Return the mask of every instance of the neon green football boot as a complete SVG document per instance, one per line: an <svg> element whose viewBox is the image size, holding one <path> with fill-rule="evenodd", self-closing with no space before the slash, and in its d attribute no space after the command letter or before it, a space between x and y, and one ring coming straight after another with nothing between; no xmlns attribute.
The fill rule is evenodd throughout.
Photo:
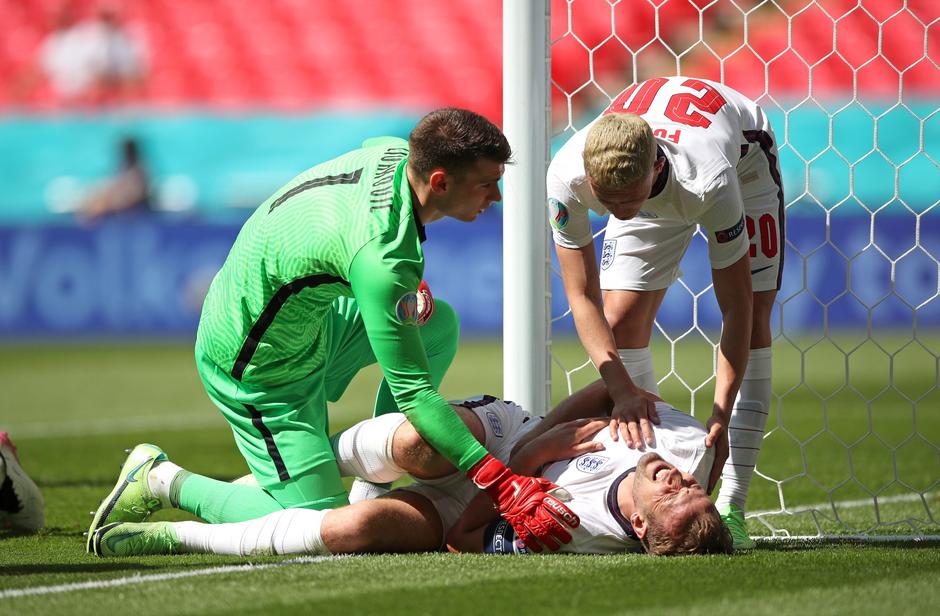
<svg viewBox="0 0 940 616"><path fill-rule="evenodd" d="M727 508L723 508L719 511L721 519L729 530L733 540L733 548L735 551L752 549L756 547L756 543L749 537L746 527L744 511L735 504L730 504Z"/></svg>
<svg viewBox="0 0 940 616"><path fill-rule="evenodd" d="M93 514L93 519L87 534L86 549L87 553L93 553L93 540L97 531L106 525L116 522L142 522L161 507L160 499L150 491L147 479L147 475L155 463L168 460L167 456L159 447L149 444L138 444L129 454L121 469L120 475L112 491Z"/></svg>
<svg viewBox="0 0 940 616"><path fill-rule="evenodd" d="M180 544L172 522L156 522L154 523L115 523L104 525L93 533L91 542L93 554L101 557L148 555L159 555L180 553Z"/></svg>

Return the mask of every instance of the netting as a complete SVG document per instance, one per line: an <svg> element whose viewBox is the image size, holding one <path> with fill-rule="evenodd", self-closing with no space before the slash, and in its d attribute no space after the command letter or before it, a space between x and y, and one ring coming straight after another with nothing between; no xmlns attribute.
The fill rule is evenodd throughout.
<svg viewBox="0 0 940 616"><path fill-rule="evenodd" d="M552 3L552 105L555 148L597 115L623 88L657 75L688 75L721 81L757 101L770 115L779 143L788 221L784 276L774 313L774 396L763 447L748 500L749 532L767 537L921 537L940 534L940 390L938 384L940 345L940 207L940 65L940 4L926 0L711 1L701 0L558 0ZM710 283L705 238L698 233L683 263L683 277L668 291L654 331L654 362L664 398L705 421L711 411L720 317ZM576 342L556 263L553 274L553 377L570 391L598 375ZM603 235L603 220L595 220L596 237Z"/></svg>

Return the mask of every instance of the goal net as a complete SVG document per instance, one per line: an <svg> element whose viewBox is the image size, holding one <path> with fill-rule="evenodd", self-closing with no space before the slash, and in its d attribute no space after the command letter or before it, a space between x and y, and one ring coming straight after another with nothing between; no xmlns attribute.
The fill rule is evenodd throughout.
<svg viewBox="0 0 940 616"><path fill-rule="evenodd" d="M555 0L551 2L551 146L555 149L604 109L624 88L654 76L687 75L721 81L757 101L769 114L778 139L787 211L785 270L773 319L774 395L764 443L748 499L748 529L753 535L767 537L928 537L940 535L940 393L938 375L940 348L940 206L940 89L940 7L931 0ZM720 317L712 289L705 239L698 233L683 262L681 279L669 289L654 330L654 363L664 399L705 421L711 411ZM598 377L578 343L556 267L552 264L550 323L552 400ZM596 239L603 235L604 220L595 220Z"/></svg>

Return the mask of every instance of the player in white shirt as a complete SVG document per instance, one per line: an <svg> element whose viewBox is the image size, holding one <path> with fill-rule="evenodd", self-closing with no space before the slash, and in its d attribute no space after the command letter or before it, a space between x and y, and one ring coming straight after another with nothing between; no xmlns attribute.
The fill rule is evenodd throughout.
<svg viewBox="0 0 940 616"><path fill-rule="evenodd" d="M668 286L680 277L679 263L698 224L706 235L715 293L723 318L712 416L708 421L708 443L716 446L715 464L707 484L710 493L725 468L717 504L740 549L754 546L744 527L744 506L770 407L771 347L770 316L782 272L785 241L783 197L776 141L765 113L757 104L722 84L686 76L650 79L624 90L598 119L573 135L552 160L547 177L549 214L565 289L581 341L600 372L615 403L611 425L631 446L648 439L657 415L653 401L658 390L649 345L653 323ZM598 268L588 211L610 215Z"/></svg>
<svg viewBox="0 0 940 616"><path fill-rule="evenodd" d="M725 535L717 512L704 490L713 459L713 450L705 447L704 427L692 417L662 402L657 402L661 423L653 428L655 444L644 451L627 447L623 440L614 440L606 427L607 420L590 423L584 428L598 430L590 441L604 448L546 464L539 474L564 489L565 503L580 519L580 525L571 531L572 541L559 547L559 552L596 554L649 551L660 554L698 553L723 550L721 542ZM449 533L448 545L466 551L478 551L482 539L483 551L489 553L524 553L528 551L507 522L496 517L482 499L464 511ZM535 426L532 435L523 438L521 445L529 448L530 455L551 456L551 438L539 443L538 438L558 423L560 417ZM653 505L664 513L652 532L649 522ZM659 504L647 490L652 487L663 491ZM447 497L463 506L467 502L450 491ZM526 453L523 449L515 457L525 459ZM440 502L445 498L433 499L440 512ZM429 494L425 486L412 488ZM670 532L659 530L672 525ZM579 401L583 408L593 408ZM609 401L602 405L610 410Z"/></svg>
<svg viewBox="0 0 940 616"><path fill-rule="evenodd" d="M572 541L561 546L562 552L609 553L629 551L673 554L730 552L731 539L699 481L707 479L713 453L704 446L705 429L693 418L659 402L661 424L655 428L656 445L644 453L613 440L605 428L609 420L584 417L609 412L612 404L601 381L568 398L546 419L534 417L516 405L487 395L453 404L476 437L500 460L541 475L559 486L553 493L576 514L567 521ZM408 469L417 482L381 497L330 511L288 509L246 522L210 525L196 522L118 523L99 528L92 542L96 554L104 556L191 552L247 555L304 553L315 554L434 551L446 544L453 550L520 554L529 551L478 489L422 440L400 412L363 421L334 438L334 448L342 473L380 482L395 480ZM158 480L147 478L156 497L162 498Z"/></svg>

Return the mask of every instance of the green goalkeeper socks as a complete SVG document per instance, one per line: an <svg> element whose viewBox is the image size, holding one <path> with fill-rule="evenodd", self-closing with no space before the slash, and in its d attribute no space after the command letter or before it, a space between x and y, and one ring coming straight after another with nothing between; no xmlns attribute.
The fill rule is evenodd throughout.
<svg viewBox="0 0 940 616"><path fill-rule="evenodd" d="M286 508L331 509L348 504L346 491L335 471L331 473L320 467L315 467L309 471L283 483L265 488L221 481L183 471L179 472L170 485L170 501L174 506L191 513L210 523L222 523L239 522L257 518Z"/></svg>
<svg viewBox="0 0 940 616"><path fill-rule="evenodd" d="M194 474L181 472L174 479L170 489L170 501L181 509L191 513L210 523L239 522L261 517L284 508L262 488L229 483Z"/></svg>

